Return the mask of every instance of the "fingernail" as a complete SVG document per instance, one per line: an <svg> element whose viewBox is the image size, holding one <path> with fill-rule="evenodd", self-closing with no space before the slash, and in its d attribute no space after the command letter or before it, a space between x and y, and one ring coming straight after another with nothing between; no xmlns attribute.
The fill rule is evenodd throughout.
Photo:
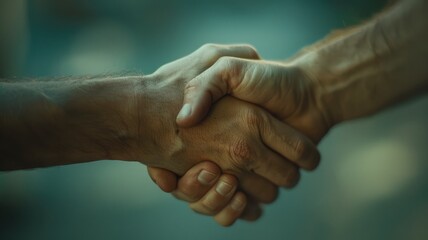
<svg viewBox="0 0 428 240"><path fill-rule="evenodd" d="M177 116L177 120L181 120L187 118L191 113L191 105L187 103L181 108L181 109Z"/></svg>
<svg viewBox="0 0 428 240"><path fill-rule="evenodd" d="M236 211L241 211L244 207L244 201L243 203L240 199L239 201L239 198L235 197L232 202L230 206L232 206L230 207Z"/></svg>
<svg viewBox="0 0 428 240"><path fill-rule="evenodd" d="M213 173L205 170L202 170L199 174L197 179L198 179L199 182L205 185L210 185L216 178L216 174Z"/></svg>
<svg viewBox="0 0 428 240"><path fill-rule="evenodd" d="M225 182L221 182L217 185L216 190L217 192L222 195L225 196L229 194L233 188L233 186Z"/></svg>

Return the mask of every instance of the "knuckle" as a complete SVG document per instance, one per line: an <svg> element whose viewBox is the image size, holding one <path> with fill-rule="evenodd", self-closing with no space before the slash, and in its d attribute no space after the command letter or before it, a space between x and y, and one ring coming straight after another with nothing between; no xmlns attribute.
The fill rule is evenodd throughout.
<svg viewBox="0 0 428 240"><path fill-rule="evenodd" d="M252 163L251 162L251 156L252 150L250 145L246 140L242 139L239 139L230 145L230 156L233 163L237 168L242 169L247 169L251 168Z"/></svg>
<svg viewBox="0 0 428 240"><path fill-rule="evenodd" d="M247 201L247 196L242 192L237 192L232 201L235 201L240 203L242 207L241 210L236 210L235 208L235 211L242 211L243 209L247 204L248 200Z"/></svg>
<svg viewBox="0 0 428 240"><path fill-rule="evenodd" d="M191 178L182 178L178 186L178 191L181 192L181 195L184 195L186 198L187 199L192 202L199 200L200 196L198 185L197 181L195 179Z"/></svg>
<svg viewBox="0 0 428 240"><path fill-rule="evenodd" d="M187 201L188 203L187 198L187 197L182 195L184 194L183 193L179 191L173 191L172 193L173 197L174 197L179 200L183 201Z"/></svg>
<svg viewBox="0 0 428 240"><path fill-rule="evenodd" d="M222 212L224 211L221 212L215 216L214 217L215 221L219 224L224 227L228 227L234 224L239 217L240 216L235 214L237 213Z"/></svg>
<svg viewBox="0 0 428 240"><path fill-rule="evenodd" d="M199 48L204 51L215 49L218 48L218 45L211 43L206 43L204 44Z"/></svg>
<svg viewBox="0 0 428 240"><path fill-rule="evenodd" d="M195 208L197 211L206 215L214 215L218 213L221 209L221 205L215 203L217 202L210 201L206 199L202 200L204 201L201 201L197 204L195 204Z"/></svg>
<svg viewBox="0 0 428 240"><path fill-rule="evenodd" d="M234 187L238 185L238 181L237 177L233 176L235 175L227 174L223 174L220 179L225 182L229 184Z"/></svg>
<svg viewBox="0 0 428 240"><path fill-rule="evenodd" d="M242 76L243 69L245 68L246 62L241 59L233 57L225 56L220 56L212 68L213 69L218 73L220 74L221 79L226 80L226 79L231 80L236 78L240 79ZM234 88L238 86L236 86L231 87Z"/></svg>
<svg viewBox="0 0 428 240"><path fill-rule="evenodd" d="M189 205L189 206L194 212L205 215L213 215L215 214L214 211L210 210L211 209L207 207L202 203L193 203Z"/></svg>
<svg viewBox="0 0 428 240"><path fill-rule="evenodd" d="M216 214L221 210L221 206L214 201L206 199L202 199L202 200L192 203L189 204L189 207L194 211L198 213L211 216Z"/></svg>
<svg viewBox="0 0 428 240"><path fill-rule="evenodd" d="M206 44L204 44L200 49L201 53L202 51L203 56L205 56L208 61L210 61L208 60L214 61L221 57L221 47L218 45L210 43Z"/></svg>
<svg viewBox="0 0 428 240"><path fill-rule="evenodd" d="M227 56L222 56L217 60L216 65L222 69L235 69L235 68L237 64L237 60L235 58Z"/></svg>
<svg viewBox="0 0 428 240"><path fill-rule="evenodd" d="M250 127L257 127L262 121L262 119L258 111L253 108L247 108L243 114L243 119L245 124Z"/></svg>
<svg viewBox="0 0 428 240"><path fill-rule="evenodd" d="M291 142L291 146L293 150L294 154L295 157L297 161L301 161L304 160L307 154L307 153L311 148L308 142L301 139L298 139Z"/></svg>
<svg viewBox="0 0 428 240"><path fill-rule="evenodd" d="M259 58L259 55L257 51L254 46L248 44L244 45L244 46L247 50L249 54L249 55L251 58L255 58L255 59Z"/></svg>

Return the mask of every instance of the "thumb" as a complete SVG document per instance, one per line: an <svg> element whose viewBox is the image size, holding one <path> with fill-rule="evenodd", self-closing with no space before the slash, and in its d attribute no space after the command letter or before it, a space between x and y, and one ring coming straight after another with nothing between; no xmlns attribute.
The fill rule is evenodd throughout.
<svg viewBox="0 0 428 240"><path fill-rule="evenodd" d="M227 57L222 57L211 67L187 83L184 92L184 96L183 105L176 119L177 124L181 127L190 127L195 125L201 121L207 114L212 104L229 92L231 92L231 83L233 80L234 86L241 77L242 68L237 65L241 63L237 58Z"/></svg>

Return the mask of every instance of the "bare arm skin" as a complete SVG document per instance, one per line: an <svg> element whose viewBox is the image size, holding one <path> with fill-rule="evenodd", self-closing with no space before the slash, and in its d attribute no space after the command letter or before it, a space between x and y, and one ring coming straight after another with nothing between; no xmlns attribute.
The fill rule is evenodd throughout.
<svg viewBox="0 0 428 240"><path fill-rule="evenodd" d="M2 153L0 160L0 170L8 170L41 167L88 162L105 159L132 161L138 161L148 166L166 169L177 175L182 175L195 164L208 160L218 164L223 171L237 177L240 181L240 189L257 202L271 202L277 197L277 185L290 187L296 184L299 178L298 167L292 162L307 161L317 163L319 159L319 153L309 139L254 105L231 98L226 98L213 108L209 118L202 124L194 128L180 129L176 124L175 119L183 99L183 90L186 82L207 69L221 56L233 56L251 58L259 57L251 47L239 45L232 46L206 45L186 57L163 66L150 76L128 76L116 78L109 77L82 80L72 79L59 82L52 81L2 82L0 86L0 107L2 115L0 121L0 142ZM226 196L235 197L236 184L230 184L232 188ZM238 193L241 204L245 207L247 200L242 193Z"/></svg>
<svg viewBox="0 0 428 240"><path fill-rule="evenodd" d="M428 55L428 47L426 43L428 39L428 2L421 0L411 0L400 2L364 25L334 40L319 48L311 51L295 64L302 64L312 78L317 80L319 84L317 92L330 120L334 124L351 119L367 116L410 97L426 92L428 88L428 70L426 63Z"/></svg>
<svg viewBox="0 0 428 240"><path fill-rule="evenodd" d="M226 94L260 105L305 133L315 140L319 140L331 126L340 122L369 115L399 101L427 90L428 69L424 61L428 55L428 17L425 13L428 9L428 2L420 0L401 1L364 25L352 29L306 49L296 57L285 63L259 60L247 60L230 57L221 58L209 69L188 83L186 87L184 105L177 119L178 124L182 126L191 126L201 120L208 110L210 104Z"/></svg>
<svg viewBox="0 0 428 240"><path fill-rule="evenodd" d="M122 106L135 106L132 93L140 80L145 83L145 79L139 77L107 78L54 81L9 81L0 83L0 110L1 114L0 125L2 154L0 164L2 170L9 170L51 166L92 161L103 159L131 159L132 144L136 144L137 138L137 117L136 112Z"/></svg>
<svg viewBox="0 0 428 240"><path fill-rule="evenodd" d="M324 39L302 50L294 57L284 62L277 62L261 60L248 60L231 57L222 58L206 71L188 83L186 87L184 105L177 119L178 124L185 127L193 126L203 119L211 104L226 94L257 104L266 109L283 121L304 133L314 141L318 142L335 125L345 121L373 114L394 104L422 93L426 93L428 89L428 68L426 62L428 55L428 2L421 0L409 0L396 3L366 23L349 29L335 31ZM188 201L183 195L195 195L212 194L212 190L201 187L186 191L188 185L196 183L197 178L186 175L180 180L175 194ZM237 218L237 214L229 214L224 222L234 222ZM308 167L301 163L296 163L303 168ZM199 208L194 203L191 208ZM214 214L223 213L221 209Z"/></svg>

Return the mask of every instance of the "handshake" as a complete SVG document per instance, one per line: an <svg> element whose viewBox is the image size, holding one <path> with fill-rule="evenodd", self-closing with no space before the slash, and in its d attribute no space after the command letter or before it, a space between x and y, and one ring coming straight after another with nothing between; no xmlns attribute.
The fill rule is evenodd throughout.
<svg viewBox="0 0 428 240"><path fill-rule="evenodd" d="M299 169L313 170L318 164L320 156L313 142L318 142L333 123L327 121L329 113L322 110L323 103L318 102L319 84L295 63L268 62L260 59L255 49L246 45L221 45L207 44L185 57L162 67L147 78L154 78L162 99L160 102L154 99L151 104L157 116L149 129L153 130L150 135L157 135L159 143L154 143L151 151L156 149L152 158L158 158L161 152L168 154L149 163L149 172L153 180L165 191L173 191L177 198L191 202L191 208L198 212L209 215L215 215L215 219L222 225L230 225L239 217L250 220L258 218L261 212L260 203L270 203L276 198L278 186L293 187L299 181ZM176 174L184 176L179 179L177 184ZM142 119L151 119L147 116Z"/></svg>
<svg viewBox="0 0 428 240"><path fill-rule="evenodd" d="M246 45L221 45L207 44L185 57L162 67L147 78L154 78L159 88L158 92L162 97L162 102L152 100L157 117L152 119L157 122L150 128L159 140L159 144L153 144L154 158L159 157L159 153L169 153L163 157L148 164L151 177L162 189L168 192L172 191L176 197L189 202L192 209L203 214L214 215L217 222L223 225L230 225L239 217L250 220L258 219L261 212L260 203L271 203L277 196L278 187L293 187L299 181L299 169L313 170L318 164L320 157L315 145L333 124L320 99L320 88L316 80L308 77L310 73L306 72L296 63L272 62L261 60L255 49ZM184 175L181 179L177 179L177 175ZM168 134L161 138L163 132Z"/></svg>
<svg viewBox="0 0 428 240"><path fill-rule="evenodd" d="M0 170L12 170L87 162L105 159L138 161L148 166L149 174L162 190L172 193L178 198L189 202L192 209L203 214L212 215L220 225L231 225L238 219L255 220L262 214L260 205L275 200L279 187L291 188L299 182L300 170L314 170L321 160L316 145L332 127L344 121L370 115L397 102L428 91L428 69L425 63L428 56L427 7L426 1L412 0L398 3L376 18L360 26L333 34L310 47L304 49L287 61L263 61L254 48L247 45L205 45L189 55L161 67L155 73L145 76L130 76L63 79L59 81L22 81L0 80L0 149L2 153L0 160Z"/></svg>

